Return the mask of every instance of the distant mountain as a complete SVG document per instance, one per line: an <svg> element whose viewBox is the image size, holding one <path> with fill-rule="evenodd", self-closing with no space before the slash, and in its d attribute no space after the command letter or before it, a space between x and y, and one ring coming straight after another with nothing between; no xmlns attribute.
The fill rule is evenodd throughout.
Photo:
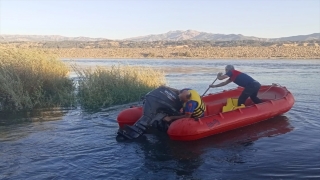
<svg viewBox="0 0 320 180"><path fill-rule="evenodd" d="M194 30L188 30L184 31L178 30L176 31L170 31L166 33L162 34L151 35L136 37L126 39L124 40L139 41L172 41L191 40L195 40L216 41L229 41L248 40L269 41L269 42L280 41L299 41L316 40L320 40L320 33L316 33L308 35L302 35L286 37L278 38L262 38L250 36L244 36L240 34L216 34L203 32L199 32Z"/></svg>
<svg viewBox="0 0 320 180"><path fill-rule="evenodd" d="M262 38L250 36L246 36L239 34L216 34L191 30L181 31L183 30L177 30L175 31L170 31L166 33L160 34L149 35L124 39L124 41L145 41L149 42L154 41L181 41L185 40L216 41L232 41L249 40L264 41L268 42L291 41L301 41L316 40L320 40L320 33L315 33L307 35L300 35L287 37L275 38ZM105 40L109 41L111 39L101 38L79 37L68 37L57 35L0 35L0 42L25 41L37 42L54 41L101 41Z"/></svg>
<svg viewBox="0 0 320 180"><path fill-rule="evenodd" d="M277 38L271 39L274 41L303 41L316 40L320 40L320 33L312 33L314 34L304 35L293 36L287 37Z"/></svg>
<svg viewBox="0 0 320 180"><path fill-rule="evenodd" d="M250 36L244 36L240 34L216 34L203 32L199 32L194 30L188 30L184 31L178 30L176 31L170 31L166 33L162 34L151 35L136 37L126 39L124 40L139 41L172 41L193 40L201 40L212 41L210 40L217 41L226 41L247 40L267 40L263 38L254 37Z"/></svg>
<svg viewBox="0 0 320 180"><path fill-rule="evenodd" d="M81 37L68 37L57 35L0 35L0 42L3 41L11 42L14 41L28 41L33 42L52 41L95 41L108 40L104 38L99 38Z"/></svg>

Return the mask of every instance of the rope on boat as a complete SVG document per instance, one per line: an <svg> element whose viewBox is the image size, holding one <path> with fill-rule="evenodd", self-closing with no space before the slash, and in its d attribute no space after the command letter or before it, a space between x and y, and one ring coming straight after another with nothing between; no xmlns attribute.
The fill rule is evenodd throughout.
<svg viewBox="0 0 320 180"><path fill-rule="evenodd" d="M272 83L272 85L265 91L260 95L259 96L261 97L263 95L273 87L280 86L282 86L280 84L276 83Z"/></svg>

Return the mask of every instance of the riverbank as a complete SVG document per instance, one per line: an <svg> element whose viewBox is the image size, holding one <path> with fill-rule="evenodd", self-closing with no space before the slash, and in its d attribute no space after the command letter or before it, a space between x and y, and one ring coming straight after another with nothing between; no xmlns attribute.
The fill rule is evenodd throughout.
<svg viewBox="0 0 320 180"><path fill-rule="evenodd" d="M150 59L154 58L173 59L189 58L196 59L320 59L320 46L315 46L311 47L305 46L307 47L221 47L199 48L115 48L93 49L72 48L68 49L51 48L49 49L41 49L54 54L61 58L106 58L104 59L113 58L145 58Z"/></svg>
<svg viewBox="0 0 320 180"><path fill-rule="evenodd" d="M106 45L102 42L70 42L24 42L0 43L0 48L9 48L24 49L44 51L50 54L54 54L61 59L75 58L79 59L84 58L88 58L92 59L97 58L109 59L110 58L115 59L119 58L124 59L186 59L195 59L320 59L320 47L318 43L272 43L267 46L261 42L254 42L257 44L243 43L238 45L231 42L225 42L219 46L207 46L201 42L189 42L185 42L181 45L165 44L162 42L155 42L143 44L137 42L132 44L123 42L106 42Z"/></svg>

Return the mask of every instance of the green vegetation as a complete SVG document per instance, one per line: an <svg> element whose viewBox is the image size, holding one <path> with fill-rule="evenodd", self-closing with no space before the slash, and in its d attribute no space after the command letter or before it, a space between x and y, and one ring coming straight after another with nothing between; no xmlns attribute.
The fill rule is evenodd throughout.
<svg viewBox="0 0 320 180"><path fill-rule="evenodd" d="M165 83L165 78L163 73L159 71L154 70L150 68L129 66L123 65L119 65L117 66L113 66L108 69L100 67L96 67L95 69L80 69L76 66L72 66L80 78L79 82L78 97L81 106L86 109L95 110L104 107L108 107L114 105L131 102L138 101L141 97L143 95L155 88Z"/></svg>
<svg viewBox="0 0 320 180"><path fill-rule="evenodd" d="M75 106L77 98L82 108L94 110L103 107L108 107L113 105L131 102L139 100L141 96L155 88L165 83L165 78L163 73L150 68L129 66L123 65L113 66L107 69L99 67L93 70L89 69L80 69L73 65L73 68L79 76L78 87L77 92L75 84L68 76L69 69L64 63L53 56L39 50L8 48L0 48L1 52L0 57L0 112L14 112L27 110L33 110L41 108L68 107Z"/></svg>
<svg viewBox="0 0 320 180"><path fill-rule="evenodd" d="M54 56L46 54L42 51L38 51L22 49L8 48L0 48L0 111L12 111L29 110L37 108L47 108L60 106L69 107L73 105L75 99L73 81L68 77L69 68Z"/></svg>

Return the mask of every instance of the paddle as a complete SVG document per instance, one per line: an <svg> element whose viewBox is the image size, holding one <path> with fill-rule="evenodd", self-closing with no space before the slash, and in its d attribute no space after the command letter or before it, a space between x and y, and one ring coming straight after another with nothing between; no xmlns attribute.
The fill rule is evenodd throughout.
<svg viewBox="0 0 320 180"><path fill-rule="evenodd" d="M203 97L210 88L209 86L208 88L201 97ZM211 85L213 85L218 78L216 78L212 83Z"/></svg>

